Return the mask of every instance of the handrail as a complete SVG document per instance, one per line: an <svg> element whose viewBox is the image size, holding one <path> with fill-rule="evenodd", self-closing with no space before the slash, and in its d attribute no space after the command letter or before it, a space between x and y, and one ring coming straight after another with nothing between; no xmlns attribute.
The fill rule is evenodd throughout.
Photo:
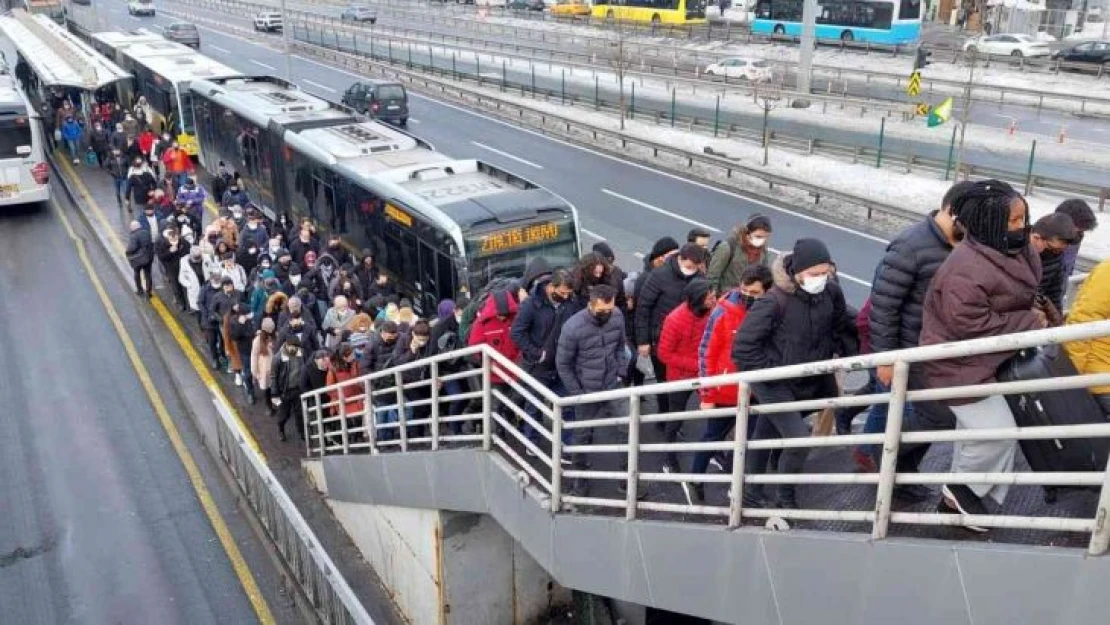
<svg viewBox="0 0 1110 625"><path fill-rule="evenodd" d="M737 527L745 517L871 522L873 539L886 538L890 523L925 525L972 525L1091 533L1088 552L1099 556L1110 546L1110 470L1055 473L896 473L896 460L900 444L963 441L1110 438L1110 424L909 432L902 431L902 416L907 402L1088 388L1110 384L1110 372L1034 381L1003 382L909 391L907 375L912 364L1110 336L1110 320L999 336L699 379L619 389L571 397L554 397L541 392L551 408L533 419L528 407L544 407L530 392L519 395L523 406L506 406L552 445L550 454L516 431L514 425L494 409L495 401L505 404L513 400L490 384L493 363L532 391L544 387L493 349L483 345L416 361L418 366L434 368L440 362L481 352L482 415L466 415L465 420L481 422L481 435L440 435L440 440L463 443L481 440L483 449L502 453L548 496L547 503L553 513L566 512L565 506L581 505L623 509L627 519L635 519L642 510L728 518L728 527ZM897 484L1001 484L1059 486L1102 486L1094 519L1067 519L1051 517L953 515L894 512L890 509L893 489ZM889 403L887 426L885 433L747 441L747 425L751 415L855 404ZM879 444L884 449L878 475L830 474L745 475L744 460L746 451ZM774 403L754 406L749 401L752 383L874 368L893 364L894 374L891 392L860 397ZM874 511L804 510L741 507L745 484L877 484ZM734 416L733 438L715 442L641 443L639 431L644 423L712 417ZM641 415L644 397L693 390L736 383L741 402L734 408ZM733 473L720 475L645 472L638 467L642 453L733 451ZM729 483L731 493L728 507L636 500L640 482ZM326 431L321 407L325 397L359 385L360 381L395 376L400 385L398 370L388 370L302 395L307 415L315 408L315 433L310 426L308 441L309 454L351 453L351 446L326 442L339 433ZM628 415L563 422L564 408L615 400L629 400ZM626 482L626 494L620 500L564 493L565 480ZM563 443L564 431L618 426L628 425L627 440L604 444ZM561 467L564 454L595 457L622 456L627 466L617 471ZM349 426L351 415L341 412L344 442L348 432L370 432L371 443L357 446L373 453L386 451L386 444L374 446L375 433L395 426L377 423ZM439 407L432 401L431 417L401 423L401 429L430 424L436 433ZM408 439L408 450L436 442L436 434ZM458 401L467 394L435 395L440 402ZM533 464L524 457L521 447L538 460ZM369 405L359 418L375 413Z"/></svg>

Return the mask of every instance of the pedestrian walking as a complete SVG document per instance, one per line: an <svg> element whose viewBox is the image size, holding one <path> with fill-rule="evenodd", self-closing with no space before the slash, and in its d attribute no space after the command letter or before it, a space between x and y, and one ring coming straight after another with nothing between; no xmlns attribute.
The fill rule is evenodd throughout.
<svg viewBox="0 0 1110 625"><path fill-rule="evenodd" d="M134 284L137 295L151 298L153 293L152 266L154 259L154 247L149 231L145 230L138 221L134 220L130 222L130 233L128 243L125 252L129 263L133 270Z"/></svg>

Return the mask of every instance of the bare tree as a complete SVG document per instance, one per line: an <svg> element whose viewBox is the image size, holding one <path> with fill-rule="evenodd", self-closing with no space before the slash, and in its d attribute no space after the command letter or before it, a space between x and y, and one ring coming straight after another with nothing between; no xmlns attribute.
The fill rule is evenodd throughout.
<svg viewBox="0 0 1110 625"><path fill-rule="evenodd" d="M776 108L781 100L781 92L777 89L773 87L763 91L757 90L755 97L763 111L762 136L763 157L762 164L764 166L768 165L770 140L769 127L769 113Z"/></svg>
<svg viewBox="0 0 1110 625"><path fill-rule="evenodd" d="M619 99L620 129L625 130L625 120L627 116L627 108L625 82L625 77L632 65L632 58L628 43L628 30L622 21L616 21L610 43L611 52L610 63L614 69L619 83Z"/></svg>

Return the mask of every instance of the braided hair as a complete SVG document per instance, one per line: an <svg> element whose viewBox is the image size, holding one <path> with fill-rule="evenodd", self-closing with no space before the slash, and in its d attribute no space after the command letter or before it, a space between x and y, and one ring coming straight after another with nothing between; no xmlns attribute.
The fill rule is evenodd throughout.
<svg viewBox="0 0 1110 625"><path fill-rule="evenodd" d="M1026 202L1009 184L996 180L988 180L975 183L958 197L953 204L953 211L957 216L957 223L963 227L968 236L989 247L1003 253L1007 251L1007 234L1011 203L1016 198ZM1025 228L1029 227L1028 207L1026 205Z"/></svg>

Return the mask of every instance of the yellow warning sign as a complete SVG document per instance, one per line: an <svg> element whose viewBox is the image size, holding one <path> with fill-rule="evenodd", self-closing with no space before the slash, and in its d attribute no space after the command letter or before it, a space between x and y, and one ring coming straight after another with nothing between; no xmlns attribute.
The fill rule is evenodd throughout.
<svg viewBox="0 0 1110 625"><path fill-rule="evenodd" d="M911 96L917 96L921 90L921 77L920 72L915 70L911 73L906 91Z"/></svg>
<svg viewBox="0 0 1110 625"><path fill-rule="evenodd" d="M918 116L926 116L929 112L929 105L925 103L920 103L915 106L915 114Z"/></svg>

